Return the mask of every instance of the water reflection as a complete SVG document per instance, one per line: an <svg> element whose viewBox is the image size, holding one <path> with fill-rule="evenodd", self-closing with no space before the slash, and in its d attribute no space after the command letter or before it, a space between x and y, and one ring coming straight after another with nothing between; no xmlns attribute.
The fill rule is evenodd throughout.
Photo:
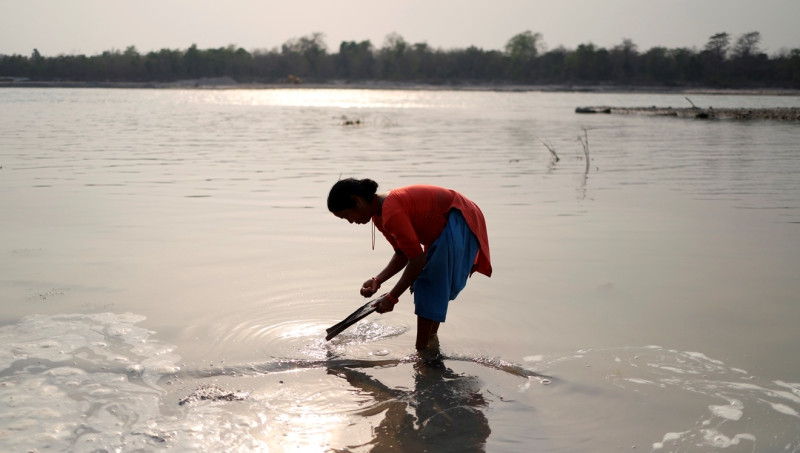
<svg viewBox="0 0 800 453"><path fill-rule="evenodd" d="M395 451L479 452L485 450L486 442L491 432L488 420L483 411L489 405L481 392L481 384L478 377L458 374L448 367L443 360L419 361L414 365L414 388L410 390L390 387L367 373L347 367L328 367L328 373L343 378L360 393L369 394L375 402L365 409L358 411L357 415L367 418L383 413L383 418L373 430L374 438L364 445L352 446L353 448L368 447L372 452Z"/></svg>
<svg viewBox="0 0 800 453"><path fill-rule="evenodd" d="M200 103L260 106L335 108L417 108L428 107L432 104L431 99L431 93L409 90L387 91L345 89L313 89L309 90L287 89L213 91L197 93L191 90L186 90L186 96L194 98L194 102Z"/></svg>

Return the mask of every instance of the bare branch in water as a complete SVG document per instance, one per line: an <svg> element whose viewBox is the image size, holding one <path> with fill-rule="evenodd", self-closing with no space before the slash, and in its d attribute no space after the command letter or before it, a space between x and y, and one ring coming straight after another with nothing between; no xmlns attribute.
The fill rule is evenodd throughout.
<svg viewBox="0 0 800 453"><path fill-rule="evenodd" d="M699 109L699 107L698 107L692 102L690 98L686 97L684 98L691 104L693 109Z"/></svg>
<svg viewBox="0 0 800 453"><path fill-rule="evenodd" d="M549 142L543 141L545 140L540 139L540 141L547 149L551 154L555 162L559 162L561 160L560 159L555 150L555 147Z"/></svg>
<svg viewBox="0 0 800 453"><path fill-rule="evenodd" d="M589 153L589 147L588 130L584 127L584 136L578 136L578 140L581 144L583 148L585 156L586 165L585 166L585 175L589 173L590 158Z"/></svg>

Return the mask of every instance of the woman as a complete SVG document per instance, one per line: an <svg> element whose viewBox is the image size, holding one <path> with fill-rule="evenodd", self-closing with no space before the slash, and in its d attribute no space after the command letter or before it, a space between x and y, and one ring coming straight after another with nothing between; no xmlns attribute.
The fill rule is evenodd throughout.
<svg viewBox="0 0 800 453"><path fill-rule="evenodd" d="M371 221L383 234L395 251L385 268L363 283L360 292L362 296L369 297L376 293L383 283L402 270L400 278L391 290L382 296L373 304L379 313L392 311L399 298L407 289L412 288L417 318L416 349L421 351L427 348L432 337L437 334L440 323L445 321L448 304L465 287L467 278L476 271L490 277L492 272L486 226L482 212L476 204L456 191L440 187L427 185L415 185L394 189L386 193L377 193L378 184L372 180L347 178L335 183L328 196L328 209L336 216L352 223L365 224Z"/></svg>

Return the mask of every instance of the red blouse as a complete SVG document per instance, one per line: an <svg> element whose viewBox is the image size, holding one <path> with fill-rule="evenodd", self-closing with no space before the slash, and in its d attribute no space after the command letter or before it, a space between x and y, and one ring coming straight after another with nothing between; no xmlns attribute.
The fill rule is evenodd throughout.
<svg viewBox="0 0 800 453"><path fill-rule="evenodd" d="M423 253L439 236L445 227L450 209L458 209L465 218L470 229L479 241L480 247L472 270L491 277L492 270L490 259L487 230L484 217L479 207L473 202L456 191L431 185L412 185L391 190L383 202L381 216L373 216L373 221L377 229L381 231L394 249L403 252L409 260Z"/></svg>

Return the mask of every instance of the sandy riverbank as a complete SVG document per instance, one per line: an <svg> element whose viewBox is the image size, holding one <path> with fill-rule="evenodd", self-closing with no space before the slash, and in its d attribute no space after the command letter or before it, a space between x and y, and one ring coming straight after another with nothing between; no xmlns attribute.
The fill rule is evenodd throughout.
<svg viewBox="0 0 800 453"><path fill-rule="evenodd" d="M546 85L492 84L455 83L449 84L436 84L378 81L365 81L357 82L335 81L323 83L239 83L229 77L214 78L168 82L125 82L91 81L82 82L60 81L0 80L0 88L109 88L132 89L332 89L381 89L404 90L445 90L522 92L534 91L547 92L649 93L743 95L800 96L800 90L780 88L753 88L725 89L706 87L625 86L556 84Z"/></svg>

